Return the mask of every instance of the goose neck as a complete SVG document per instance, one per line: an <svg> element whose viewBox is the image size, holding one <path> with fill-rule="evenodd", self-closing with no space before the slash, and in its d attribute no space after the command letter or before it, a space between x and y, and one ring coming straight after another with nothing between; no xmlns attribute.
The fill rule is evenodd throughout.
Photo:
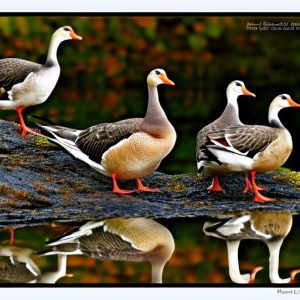
<svg viewBox="0 0 300 300"><path fill-rule="evenodd" d="M162 282L162 278L164 267L164 263L159 263L155 262L157 263L152 263L152 278L151 282L161 284Z"/></svg>
<svg viewBox="0 0 300 300"><path fill-rule="evenodd" d="M270 126L277 128L280 128L285 129L284 125L281 122L278 115L281 108L277 106L273 103L270 106L268 114L268 118Z"/></svg>
<svg viewBox="0 0 300 300"><path fill-rule="evenodd" d="M143 125L144 128L147 129L155 130L164 128L169 122L165 113L160 104L159 99L157 87L149 86L148 84L148 104L146 114L144 118Z"/></svg>
<svg viewBox="0 0 300 300"><path fill-rule="evenodd" d="M59 46L62 41L62 40L57 37L58 36L54 36L56 35L52 36L48 50L47 58L46 63L54 64L58 64L57 55L57 50Z"/></svg>
<svg viewBox="0 0 300 300"><path fill-rule="evenodd" d="M233 106L234 109L237 113L237 115L239 111L238 104L238 97L239 95L234 91L230 89L228 89L226 93L227 95L227 106Z"/></svg>

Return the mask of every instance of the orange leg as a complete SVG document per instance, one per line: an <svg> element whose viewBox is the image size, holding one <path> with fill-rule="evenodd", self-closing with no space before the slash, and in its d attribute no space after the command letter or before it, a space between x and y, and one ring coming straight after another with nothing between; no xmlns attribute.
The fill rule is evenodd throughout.
<svg viewBox="0 0 300 300"><path fill-rule="evenodd" d="M257 171L253 170L251 172L252 179L252 183L251 181L253 191L255 196L254 197L254 201L257 202L271 202L275 200L271 198L269 198L264 196L259 193L259 188L256 184L255 180L256 172Z"/></svg>
<svg viewBox="0 0 300 300"><path fill-rule="evenodd" d="M45 136L27 127L25 123L23 118L22 113L23 108L19 107L18 106L17 111L16 109L20 122L21 131L21 135L23 138L25 137L27 132L32 134L40 136Z"/></svg>
<svg viewBox="0 0 300 300"><path fill-rule="evenodd" d="M245 179L246 185L243 191L243 193L247 193L249 190L250 189L251 191L252 187L251 183L248 177L248 175L249 174L245 173Z"/></svg>
<svg viewBox="0 0 300 300"><path fill-rule="evenodd" d="M254 268L251 274L250 273L250 277L249 284L253 284L255 283L255 279L256 275L259 271L263 269L263 267L261 266L257 266L259 267Z"/></svg>
<svg viewBox="0 0 300 300"><path fill-rule="evenodd" d="M14 230L11 226L9 229L10 233L10 238L9 245L12 246L14 242Z"/></svg>
<svg viewBox="0 0 300 300"><path fill-rule="evenodd" d="M219 180L218 176L214 176L212 184L206 189L210 191L221 192L225 192L223 188L221 186L219 182Z"/></svg>
<svg viewBox="0 0 300 300"><path fill-rule="evenodd" d="M297 274L298 274L300 273L300 269L299 269L292 271L290 274L290 282L288 283L292 284L297 283L295 278Z"/></svg>
<svg viewBox="0 0 300 300"><path fill-rule="evenodd" d="M246 185L243 191L243 193L247 193L249 190L249 189L251 190L252 189L252 185L250 179L249 181L248 175L249 174L245 173L245 179ZM260 190L266 190L266 188L265 187L261 187L257 185L257 189Z"/></svg>
<svg viewBox="0 0 300 300"><path fill-rule="evenodd" d="M147 187L144 186L139 178L137 180L136 178L137 189L142 191L149 192L160 192L160 189L156 189Z"/></svg>
<svg viewBox="0 0 300 300"><path fill-rule="evenodd" d="M127 194L135 192L135 190L128 190L120 189L117 183L116 177L117 179L117 175L116 173L112 173L113 186L113 192L123 194Z"/></svg>

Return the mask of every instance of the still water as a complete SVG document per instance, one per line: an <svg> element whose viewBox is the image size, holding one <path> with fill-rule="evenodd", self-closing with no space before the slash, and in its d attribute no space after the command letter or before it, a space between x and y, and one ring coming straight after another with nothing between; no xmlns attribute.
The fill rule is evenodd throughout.
<svg viewBox="0 0 300 300"><path fill-rule="evenodd" d="M71 226L52 224L16 229L14 243L10 243L9 230L1 231L0 258L0 281L6 283L115 283L122 284L157 283L161 282L170 284L233 283L245 284L268 283L281 284L298 282L297 273L300 268L300 241L299 216L294 216L289 212L277 212L245 211L245 212L221 214L211 218L172 219L172 221L163 219L155 220L143 218L116 218L92 221Z"/></svg>

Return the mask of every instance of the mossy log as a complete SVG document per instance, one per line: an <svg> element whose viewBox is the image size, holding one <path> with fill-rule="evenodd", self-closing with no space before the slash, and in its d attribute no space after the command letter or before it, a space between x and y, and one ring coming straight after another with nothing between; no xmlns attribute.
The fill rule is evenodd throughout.
<svg viewBox="0 0 300 300"><path fill-rule="evenodd" d="M183 217L211 216L221 212L227 212L258 209L269 210L288 210L294 213L300 212L300 173L294 172L273 172L256 176L259 184L268 188L267 195L276 199L271 203L254 203L252 193L245 195L241 193L245 182L242 174L233 175L222 178L222 183L227 193L208 193L207 189L212 178L203 178L197 174L168 175L157 172L143 179L144 185L161 188L161 193L151 193L139 192L128 195L118 195L111 192L112 188L111 180L95 171L83 163L73 158L59 147L49 142L45 138L34 136L30 134L22 139L15 123L0 120L0 226L24 226L40 224L46 222L72 222L87 220L102 217L113 217L117 216L130 217L170 218ZM120 184L124 188L134 188L134 182L124 182Z"/></svg>

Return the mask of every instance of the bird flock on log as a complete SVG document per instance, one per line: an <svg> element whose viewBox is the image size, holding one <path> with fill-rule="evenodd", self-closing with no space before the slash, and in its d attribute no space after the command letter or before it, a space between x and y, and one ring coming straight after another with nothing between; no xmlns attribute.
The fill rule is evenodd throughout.
<svg viewBox="0 0 300 300"><path fill-rule="evenodd" d="M162 160L172 151L177 137L175 129L168 119L159 101L158 86L162 84L174 86L174 82L168 78L164 69L156 68L149 73L146 80L148 89L148 105L144 118L132 118L110 123L103 123L84 129L76 129L53 125L44 121L37 124L49 140L59 145L76 158L82 161L103 175L111 177L114 193L126 194L138 191L149 192L160 192L158 188L143 186L142 178L157 170ZM196 159L198 173L214 177L212 183L207 190L211 192L225 192L219 181L220 176L238 172L245 174L245 187L242 192L246 193L252 190L255 202L269 202L275 200L261 194L266 188L256 184L256 173L273 171L283 165L289 157L293 147L291 135L281 122L278 115L281 109L288 107L300 107L288 94L280 94L270 103L268 115L269 126L243 124L239 118L238 96L242 95L256 97L241 80L235 80L229 84L226 92L227 104L221 116L198 132L196 140ZM163 267L174 252L174 241L169 231L158 223L144 218L130 219L119 218L89 222L78 229L48 243L48 249L40 253L44 255L59 254L63 263L67 255L80 254L88 255L101 259L120 259L138 261L150 261L152 268L152 282L161 283ZM83 40L70 26L63 26L53 33L49 47L46 62L41 64L17 58L8 58L0 59L0 85L1 91L0 110L16 110L20 123L19 128L23 139L28 134L43 135L27 127L23 118L22 111L27 107L41 104L47 100L55 87L60 75L60 67L57 57L57 49L62 42L68 40ZM237 250L241 239L246 237L238 234L241 228L249 228L249 234L246 238L261 239L268 245L270 252L270 277L272 282L291 282L295 274L288 279L280 279L278 273L278 260L281 243L290 229L288 221L286 228L275 241L270 237L273 233L259 227L261 223L257 222L257 218L250 213L219 221L205 223L204 230L206 234L227 240L229 259L229 269L232 280L239 283L250 283L259 269L250 274L240 274L237 259ZM119 187L118 180L136 180L136 189L126 190ZM66 272L62 270L57 278ZM12 261L13 267L17 264Z"/></svg>

